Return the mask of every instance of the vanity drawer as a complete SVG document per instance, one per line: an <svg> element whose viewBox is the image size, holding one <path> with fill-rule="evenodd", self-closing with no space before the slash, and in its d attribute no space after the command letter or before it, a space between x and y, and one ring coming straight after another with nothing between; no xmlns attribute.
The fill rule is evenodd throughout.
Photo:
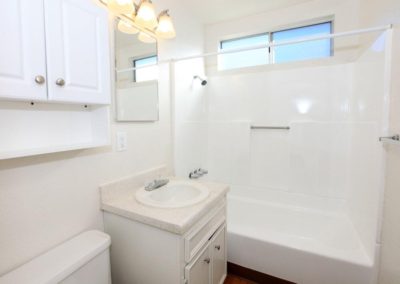
<svg viewBox="0 0 400 284"><path fill-rule="evenodd" d="M188 262L195 256L212 237L221 225L225 223L226 217L226 205L225 200L215 209L203 219L199 223L199 225L194 228L184 239L185 247L185 261Z"/></svg>

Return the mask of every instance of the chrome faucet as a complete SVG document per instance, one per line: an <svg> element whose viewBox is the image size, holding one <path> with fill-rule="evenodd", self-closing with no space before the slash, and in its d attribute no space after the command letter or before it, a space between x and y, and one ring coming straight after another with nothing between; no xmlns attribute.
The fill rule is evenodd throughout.
<svg viewBox="0 0 400 284"><path fill-rule="evenodd" d="M144 189L147 191L152 191L161 187L169 183L169 179L156 179L152 181L145 185Z"/></svg>
<svg viewBox="0 0 400 284"><path fill-rule="evenodd" d="M196 179L201 177L206 174L208 174L208 171L204 169L200 168L198 169L197 169L189 173L189 178L192 179Z"/></svg>

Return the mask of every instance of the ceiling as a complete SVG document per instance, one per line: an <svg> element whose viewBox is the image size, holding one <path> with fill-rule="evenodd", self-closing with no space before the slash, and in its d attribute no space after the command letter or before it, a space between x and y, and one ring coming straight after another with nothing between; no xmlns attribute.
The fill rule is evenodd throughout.
<svg viewBox="0 0 400 284"><path fill-rule="evenodd" d="M311 0L185 0L185 6L191 9L193 13L197 16L202 23L209 24L243 17L251 15L278 9L310 1Z"/></svg>

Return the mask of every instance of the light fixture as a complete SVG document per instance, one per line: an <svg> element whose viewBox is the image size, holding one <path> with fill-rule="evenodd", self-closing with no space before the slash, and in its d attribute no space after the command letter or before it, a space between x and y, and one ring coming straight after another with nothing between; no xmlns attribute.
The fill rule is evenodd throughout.
<svg viewBox="0 0 400 284"><path fill-rule="evenodd" d="M142 32L140 32L138 36L138 39L143 42L146 43L155 43L156 41L156 39L146 33Z"/></svg>
<svg viewBox="0 0 400 284"><path fill-rule="evenodd" d="M132 14L136 13L134 4L132 0L108 0L107 6L113 13L118 14Z"/></svg>
<svg viewBox="0 0 400 284"><path fill-rule="evenodd" d="M130 24L123 20L119 20L118 25L118 30L124 33L129 34L136 34L140 31L138 29L134 27Z"/></svg>
<svg viewBox="0 0 400 284"><path fill-rule="evenodd" d="M118 25L118 30L124 33L131 34L135 34L139 32L138 38L143 42L150 43L156 42L157 38L168 39L176 38L176 34L172 20L167 10L162 11L157 18L152 0L140 0L139 5L135 4L134 0L97 0L102 4L108 8L119 20Z"/></svg>
<svg viewBox="0 0 400 284"><path fill-rule="evenodd" d="M175 37L176 35L173 23L172 22L170 15L168 14L168 10L163 10L160 14L158 18L158 25L156 31L156 35L161 38L164 39L170 39Z"/></svg>
<svg viewBox="0 0 400 284"><path fill-rule="evenodd" d="M157 27L157 18L155 13L154 6L150 0L141 0L137 13L136 17L136 21L138 24L143 26L151 30L152 30Z"/></svg>

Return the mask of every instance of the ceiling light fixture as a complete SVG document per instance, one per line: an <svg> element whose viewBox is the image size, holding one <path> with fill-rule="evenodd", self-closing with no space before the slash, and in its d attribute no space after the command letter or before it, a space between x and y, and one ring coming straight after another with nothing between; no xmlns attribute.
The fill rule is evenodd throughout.
<svg viewBox="0 0 400 284"><path fill-rule="evenodd" d="M176 35L173 23L171 18L169 14L168 15L168 10L163 10L160 14L158 18L158 25L156 31L156 35L161 38L164 39L171 39L175 37Z"/></svg>
<svg viewBox="0 0 400 284"><path fill-rule="evenodd" d="M172 39L176 37L175 29L171 18L167 10L162 11L157 18L154 6L151 0L140 0L140 4L136 5L133 0L99 0L104 6L108 7L109 11L113 13L116 17L120 19L118 23L118 30L124 33L131 34L139 33L138 38L142 41L148 43L152 43L156 42L157 38L164 39Z"/></svg>
<svg viewBox="0 0 400 284"><path fill-rule="evenodd" d="M153 3L149 0L142 0L139 5L139 7L135 21L140 25L152 30L157 27L158 24L157 19L155 12Z"/></svg>
<svg viewBox="0 0 400 284"><path fill-rule="evenodd" d="M113 13L120 14L134 14L135 12L135 8L133 3L132 0L108 0L108 4L107 2L108 7Z"/></svg>

